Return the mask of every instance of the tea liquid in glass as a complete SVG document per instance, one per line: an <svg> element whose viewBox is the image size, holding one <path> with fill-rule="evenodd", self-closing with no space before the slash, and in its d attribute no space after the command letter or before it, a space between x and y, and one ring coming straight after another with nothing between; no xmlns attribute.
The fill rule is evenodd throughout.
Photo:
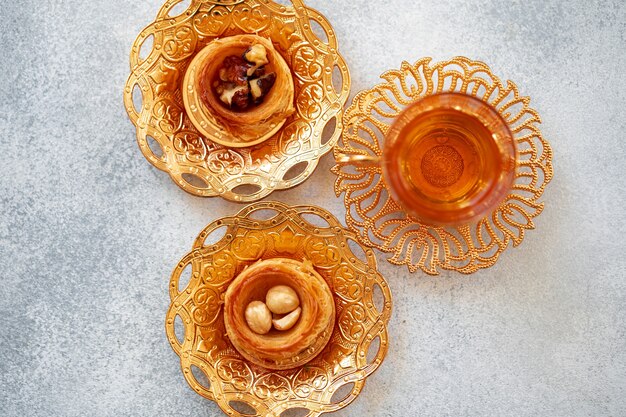
<svg viewBox="0 0 626 417"><path fill-rule="evenodd" d="M514 177L515 163L515 148L509 129L497 113L484 102L469 96L454 93L431 96L418 103L416 109L410 109L400 116L390 131L383 155L386 179L396 200L409 212L425 222L437 225L467 223L475 220L500 202L509 191Z"/></svg>

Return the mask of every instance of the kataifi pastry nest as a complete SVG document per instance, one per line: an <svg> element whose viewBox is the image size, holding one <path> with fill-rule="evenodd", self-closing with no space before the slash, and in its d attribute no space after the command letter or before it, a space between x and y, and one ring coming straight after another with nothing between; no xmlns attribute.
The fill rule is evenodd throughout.
<svg viewBox="0 0 626 417"><path fill-rule="evenodd" d="M187 113L195 127L207 138L212 141L228 147L246 147L261 143L273 136L280 130L290 115L294 113L294 82L290 68L269 39L257 35L243 34L213 40L194 57L185 74L182 93ZM241 111L232 110L223 105L210 82L219 77L218 73L224 59L230 55L242 56L248 48L258 44L265 48L269 61L265 66L267 72L276 74L276 81L262 103Z"/></svg>
<svg viewBox="0 0 626 417"><path fill-rule="evenodd" d="M307 258L302 262L292 259L279 257L260 260L245 269L231 282L225 295L224 316L226 332L232 344L247 360L265 368L279 370L302 366L320 353L330 339L334 327L335 313L333 294L325 280L315 269ZM278 285L285 285L294 290L298 297L301 313L295 325L287 331L279 331L272 328L267 334L258 334L249 327L244 311L251 301L265 301L265 296L270 289Z"/></svg>
<svg viewBox="0 0 626 417"><path fill-rule="evenodd" d="M335 193L339 197L343 192L347 226L358 235L361 243L393 255L388 262L399 265L407 265L411 273L419 270L432 275L438 274L441 269L469 273L494 265L501 253L511 244L515 247L522 242L525 232L534 228L533 219L541 213L544 206L540 198L553 175L551 147L539 129L540 119L538 113L529 106L530 98L519 94L517 86L511 80L504 83L494 75L486 64L463 57L457 57L447 61L432 64L430 58L423 58L412 65L405 61L399 70L390 70L381 75L384 81L370 89L359 92L344 115L345 128L341 140L334 150L337 163L331 170L336 174ZM517 147L517 164L513 187L509 194L494 211L474 224L455 227L435 227L420 223L404 212L388 191L379 166L361 162L341 163L348 156L364 159L379 157L382 153L384 138L396 117L408 106L424 97L443 92L455 92L467 94L484 101L495 109L508 125Z"/></svg>
<svg viewBox="0 0 626 417"><path fill-rule="evenodd" d="M181 188L195 195L207 197L220 196L231 201L246 202L259 200L275 190L287 189L299 184L311 175L323 155L329 152L336 143L342 130L342 112L350 90L350 77L346 63L339 53L335 33L328 21L318 12L304 5L301 0L293 0L293 6L285 6L269 0L244 0L232 1L192 0L186 10L176 10L180 0L166 1L155 21L143 30L134 43L130 54L131 72L124 91L124 103L130 119L136 127L138 144L146 159L157 168L168 173ZM273 136L258 145L241 148L223 146L201 134L191 121L185 109L182 88L183 80L189 65L198 52L215 39L243 34L254 34L270 40L291 69L294 82L294 112Z"/></svg>
<svg viewBox="0 0 626 417"><path fill-rule="evenodd" d="M313 206L289 206L275 202L260 202L244 208L237 216L220 219L212 223L200 233L191 250L179 263L173 272L170 285L171 304L166 319L166 333L172 347L179 356L184 377L197 393L216 402L226 414L240 416L237 405L243 403L255 411L250 415L277 417L287 409L302 408L309 410L307 416L315 416L343 408L359 395L367 378L382 362L388 348L387 324L391 315L392 299L387 283L377 270L373 252L357 244L355 235L346 229L327 211ZM228 338L224 323L223 303L228 286L244 269L261 259L272 259L278 257L299 260L308 259L317 272L322 276L332 291L335 305L335 325L329 341L319 354L304 365L280 371L273 371L251 363L236 350Z"/></svg>

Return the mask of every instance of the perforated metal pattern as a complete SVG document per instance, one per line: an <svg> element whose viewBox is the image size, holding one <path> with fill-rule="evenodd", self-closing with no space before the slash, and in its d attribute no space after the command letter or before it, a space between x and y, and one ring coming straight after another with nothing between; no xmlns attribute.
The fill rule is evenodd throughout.
<svg viewBox="0 0 626 417"><path fill-rule="evenodd" d="M419 270L435 276L442 269L470 273L492 266L511 242L515 247L522 242L526 231L534 228L533 218L540 214L544 206L539 200L546 186L552 178L552 149L539 130L540 118L536 111L529 107L530 98L519 95L517 86L511 80L504 83L494 75L486 64L463 57L457 57L447 61L432 64L430 58L421 59L412 65L405 61L399 70L389 70L382 75L384 82L357 94L344 116L344 134L334 151L337 164L331 169L337 176L335 191L338 196L344 194L347 226L356 233L363 244L391 254L390 263L407 266L412 273ZM380 167L370 162L381 155L384 138L392 122L406 106L426 96L443 92L459 92L469 94L492 105L508 124L518 148L518 156L515 181L511 193L495 211L475 224L456 227L433 227L419 223L403 212L387 191ZM345 164L346 159L354 161Z"/></svg>

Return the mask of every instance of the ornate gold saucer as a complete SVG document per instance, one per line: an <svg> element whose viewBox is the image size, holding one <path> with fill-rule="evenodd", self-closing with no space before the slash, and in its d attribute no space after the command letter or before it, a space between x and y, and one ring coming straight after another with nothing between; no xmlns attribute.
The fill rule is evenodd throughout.
<svg viewBox="0 0 626 417"><path fill-rule="evenodd" d="M516 85L510 81L504 83L494 75L486 64L459 56L447 61L432 63L430 58L423 58L412 65L405 61L399 70L390 70L381 75L384 82L357 94L344 116L344 130L342 138L334 151L337 163L332 170L336 175L335 192L338 197L344 192L347 226L355 232L363 244L394 255L388 261L398 265L406 264L411 272L421 270L434 276L442 269L470 273L492 266L511 242L515 247L523 241L525 231L534 228L533 218L540 214L544 206L539 200L546 186L553 176L551 148L539 130L540 118L536 111L529 107L529 97L520 96ZM380 156L385 135L393 121L405 107L423 97L443 92L459 92L471 95L493 106L507 123L513 135L518 151L516 174L512 191L495 211L475 224L456 227L436 227L424 225L408 216L391 197L382 178L381 168L366 161Z"/></svg>
<svg viewBox="0 0 626 417"><path fill-rule="evenodd" d="M339 54L335 33L328 21L318 12L304 5L301 0L293 0L293 6L285 6L269 0L192 0L186 10L176 11L176 6L183 0L169 0L163 5L155 20L138 35L130 54L131 72L124 91L124 103L130 119L136 127L138 144L146 159L157 168L168 173L177 184L186 191L199 196L220 196L233 201L245 202L258 200L277 190L290 188L306 180L314 170L320 158L335 145L342 130L341 115L350 90L350 77L347 65ZM275 135L261 144L244 148L224 147L200 135L186 114L181 89L186 70L196 54L214 39L242 33L253 33L270 39L291 68L295 84L295 112ZM318 28L324 33L320 40Z"/></svg>
<svg viewBox="0 0 626 417"><path fill-rule="evenodd" d="M225 413L232 416L251 415L277 417L286 410L295 408L308 410L306 416L316 416L345 407L359 395L367 378L382 363L388 348L387 324L391 313L392 300L388 285L376 269L376 261L371 250L358 245L355 234L345 228L327 211L313 206L289 206L275 202L259 202L244 208L238 215L214 221L201 232L189 253L179 262L172 275L170 285L171 304L166 317L166 333L173 349L179 355L185 379L197 393L216 402ZM336 314L335 327L329 342L317 357L304 365L289 370L271 371L248 362L231 344L226 334L223 315L224 296L229 283L247 266L258 260L277 257L310 260L318 273L326 280L334 295ZM182 324L183 335L177 335L176 326L177 317ZM184 283L182 276L190 268L189 283Z"/></svg>

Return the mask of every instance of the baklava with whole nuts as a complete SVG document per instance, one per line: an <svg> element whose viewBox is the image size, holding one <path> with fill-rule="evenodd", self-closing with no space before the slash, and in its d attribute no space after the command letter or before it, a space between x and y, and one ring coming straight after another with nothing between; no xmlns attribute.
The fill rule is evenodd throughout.
<svg viewBox="0 0 626 417"><path fill-rule="evenodd" d="M299 366L313 359L327 343L332 333L335 319L335 306L332 292L324 279L313 267L310 261L301 262L285 258L273 258L259 261L245 269L228 287L225 298L224 319L227 335L235 347L245 358L258 365L271 369L286 369Z"/></svg>

